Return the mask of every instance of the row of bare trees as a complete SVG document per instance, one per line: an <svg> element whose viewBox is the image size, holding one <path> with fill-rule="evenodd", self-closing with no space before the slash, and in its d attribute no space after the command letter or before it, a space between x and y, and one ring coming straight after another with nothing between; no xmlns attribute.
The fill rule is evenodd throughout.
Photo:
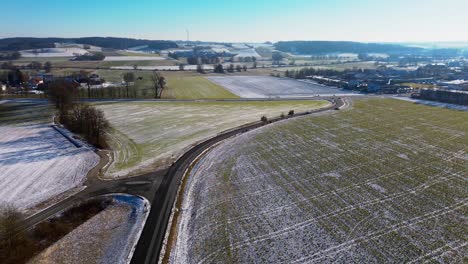
<svg viewBox="0 0 468 264"><path fill-rule="evenodd" d="M151 81L154 91L155 96L153 97L156 99L160 99L163 91L166 86L166 81L165 77L160 74L160 73L156 71L155 70L151 76ZM136 78L134 73L132 72L127 72L123 74L122 73L122 78L125 84L126 88L126 95L128 99L129 97L129 88L130 84L135 82ZM135 90L134 88L134 92L135 94ZM136 95L133 96L136 97Z"/></svg>

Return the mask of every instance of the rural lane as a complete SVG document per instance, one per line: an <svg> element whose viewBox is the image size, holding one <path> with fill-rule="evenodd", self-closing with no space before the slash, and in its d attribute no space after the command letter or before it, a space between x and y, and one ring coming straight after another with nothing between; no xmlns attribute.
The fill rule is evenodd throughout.
<svg viewBox="0 0 468 264"><path fill-rule="evenodd" d="M123 193L142 196L149 200L151 204L150 211L147 220L132 257L131 264L141 264L158 263L159 257L168 225L173 206L175 202L178 190L180 186L185 173L197 157L202 153L214 145L229 138L275 122L287 119L335 109L341 109L348 105L347 99L324 97L315 97L314 100L327 100L333 103L327 107L296 114L291 117L281 118L279 117L271 119L266 123L260 121L248 124L222 132L216 136L198 144L184 154L174 163L168 169L134 177L115 180L104 180L92 179L92 183L82 191L75 194L27 218L22 226L22 230L32 227L65 210L78 203L98 196L115 193ZM294 100L308 100L304 98ZM251 101L242 99L239 101ZM283 100L292 100L290 99L280 99Z"/></svg>
<svg viewBox="0 0 468 264"><path fill-rule="evenodd" d="M143 264L158 263L159 257L168 225L173 206L175 202L178 190L186 170L190 167L192 163L199 155L212 146L222 141L231 137L267 125L261 122L258 122L247 125L222 133L195 146L179 158L168 170L166 175L163 179L151 203L151 209L146 223L133 255L131 264ZM310 114L327 111L345 106L345 100L339 99L326 108L314 110L304 113L298 114L291 118ZM269 120L272 123L285 119L279 118Z"/></svg>

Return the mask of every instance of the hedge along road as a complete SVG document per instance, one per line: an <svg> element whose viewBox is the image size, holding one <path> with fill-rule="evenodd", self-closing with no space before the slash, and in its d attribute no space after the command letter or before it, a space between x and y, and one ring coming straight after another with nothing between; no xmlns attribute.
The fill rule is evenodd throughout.
<svg viewBox="0 0 468 264"><path fill-rule="evenodd" d="M257 122L224 132L195 146L179 158L168 170L165 176L162 180L151 202L151 209L143 230L132 258L131 264L141 264L158 263L159 258L166 233L173 206L175 202L178 190L185 173L196 159L201 154L212 146L222 141L231 137L263 126L267 124L262 122ZM327 98L333 103L328 107L294 115L293 117L301 116L336 109L340 109L346 105L345 100L340 98L336 100ZM284 119L280 118L272 119L267 123L273 123Z"/></svg>

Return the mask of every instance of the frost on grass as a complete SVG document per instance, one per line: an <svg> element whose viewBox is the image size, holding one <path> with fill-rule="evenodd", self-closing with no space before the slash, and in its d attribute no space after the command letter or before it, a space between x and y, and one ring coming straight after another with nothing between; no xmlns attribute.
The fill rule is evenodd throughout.
<svg viewBox="0 0 468 264"><path fill-rule="evenodd" d="M329 103L325 101L276 101L272 102L183 102L176 103L162 102L152 102L142 103L124 102L98 105L97 107L104 111L114 130L109 136L109 142L113 150L114 161L107 171L107 177L118 177L149 172L158 167L164 167L170 164L193 145L226 130L252 122L259 121L261 116L276 117L283 113L287 114L289 110L293 110L297 113L327 106Z"/></svg>
<svg viewBox="0 0 468 264"><path fill-rule="evenodd" d="M324 96L328 96L350 94L352 92L337 88L316 84L318 83L304 82L291 79L262 76L231 76L227 77L206 77L210 80L217 84L222 86L233 93L243 98L274 98L303 97L320 95Z"/></svg>
<svg viewBox="0 0 468 264"><path fill-rule="evenodd" d="M131 253L141 232L147 213L146 208L147 202L138 197L126 195L114 195L114 203L104 210L80 226L32 259L29 263L85 263L90 264L95 263L124 264L131 257Z"/></svg>
<svg viewBox="0 0 468 264"><path fill-rule="evenodd" d="M0 126L0 204L11 204L21 209L30 208L44 201L80 185L83 181L88 171L98 163L99 158L92 150L85 147L77 148L61 135L47 124L37 124L39 125L16 126Z"/></svg>
<svg viewBox="0 0 468 264"><path fill-rule="evenodd" d="M170 263L402 263L413 261L417 263L433 260L448 263L464 263L467 252L467 186L468 164L465 159L467 153L468 113L424 106L391 99L369 99L355 102L351 110L290 120L256 130L226 141L207 154L196 166L188 179L177 229L177 239L172 248Z"/></svg>

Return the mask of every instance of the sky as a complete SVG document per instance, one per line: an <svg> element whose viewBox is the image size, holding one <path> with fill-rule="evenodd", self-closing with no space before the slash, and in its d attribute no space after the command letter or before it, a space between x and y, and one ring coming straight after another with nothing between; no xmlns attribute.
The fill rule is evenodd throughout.
<svg viewBox="0 0 468 264"><path fill-rule="evenodd" d="M463 0L0 0L1 11L0 20L0 38L13 37L71 37L104 36L175 40L185 40L187 28L190 33L190 40L238 42L256 42L290 40L343 40L367 42L431 42L468 41L468 0Z"/></svg>

